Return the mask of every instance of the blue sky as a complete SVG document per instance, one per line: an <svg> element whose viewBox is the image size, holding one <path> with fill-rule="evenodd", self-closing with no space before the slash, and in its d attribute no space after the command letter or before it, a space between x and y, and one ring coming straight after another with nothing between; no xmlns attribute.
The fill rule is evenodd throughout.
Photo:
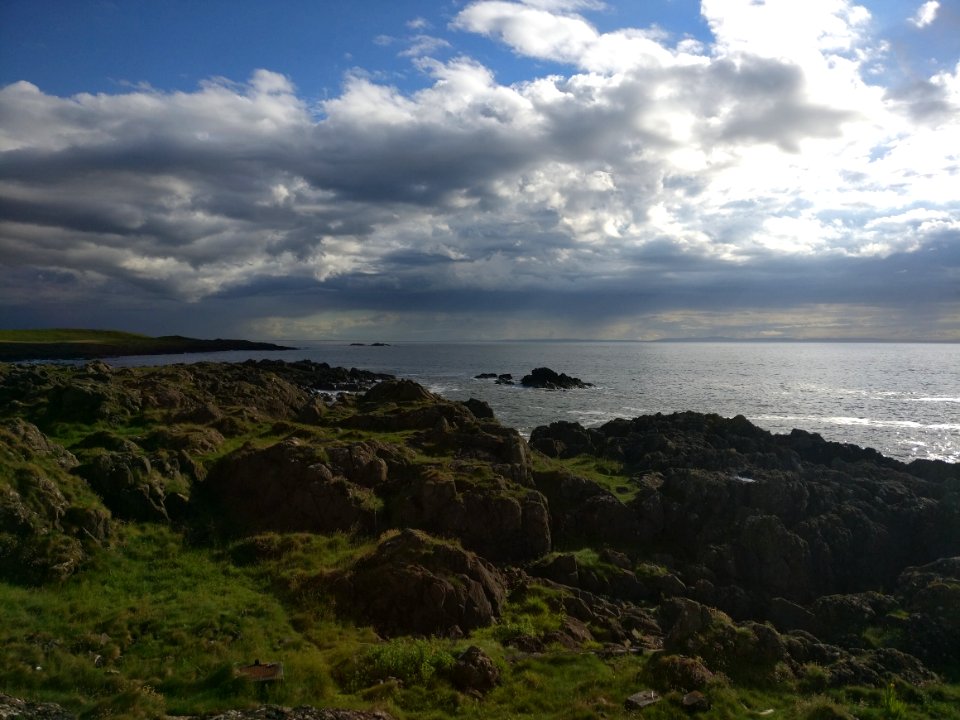
<svg viewBox="0 0 960 720"><path fill-rule="evenodd" d="M590 0L459 0L455 2L5 0L0 18L0 326L107 326L161 333L229 334L290 339L489 339L505 337L872 337L960 339L960 0L850 2L846 0L663 0L643 3Z"/></svg>

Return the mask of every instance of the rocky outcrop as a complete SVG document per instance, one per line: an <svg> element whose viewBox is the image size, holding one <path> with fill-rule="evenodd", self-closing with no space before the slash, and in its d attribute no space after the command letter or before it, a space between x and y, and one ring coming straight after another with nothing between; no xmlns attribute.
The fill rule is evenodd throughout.
<svg viewBox="0 0 960 720"><path fill-rule="evenodd" d="M934 472L928 463L915 475L909 466L851 446L828 443L806 432L777 437L752 425L743 416L729 419L692 412L614 421L592 429L569 423L557 423L533 430L530 446L552 457L565 458L583 454L620 462L641 490L631 507L645 544L668 548L676 563L693 567L715 587L734 586L746 592L754 606L766 605L773 596L804 604L826 594L847 594L880 587L892 587L902 568L930 561L960 547L957 471L945 465ZM544 489L553 506L560 504Z"/></svg>
<svg viewBox="0 0 960 720"><path fill-rule="evenodd" d="M50 440L34 425L17 418L0 425L0 578L33 584L53 580L63 580L78 570L94 548L106 541L111 531L110 514L84 484L69 472L78 462L74 455Z"/></svg>
<svg viewBox="0 0 960 720"><path fill-rule="evenodd" d="M76 720L76 715L68 712L60 706L54 703L35 703L0 693L0 718L9 718L13 720Z"/></svg>
<svg viewBox="0 0 960 720"><path fill-rule="evenodd" d="M592 429L564 422L533 430L529 446L516 431L501 426L483 401L451 402L414 383L313 364L260 361L237 365L203 364L149 369L0 367L0 575L5 582L64 581L110 540L113 519L174 524L199 545L213 538L232 561L257 574L307 626L322 612L372 627L381 635L459 636L496 623L467 650L443 644L429 672L451 703L479 701L500 682L512 682L494 644L511 645L510 654L593 650L601 657L654 654L637 662L638 679L675 711L687 697L690 711L707 707L717 683L781 683L814 691L850 685L927 684L960 662L960 473L943 463L897 463L868 450L826 442L806 432L776 437L739 418L685 413L619 420ZM412 680L397 678L387 665L362 697L406 701ZM251 717L325 717L338 711L268 706L245 712Z"/></svg>
<svg viewBox="0 0 960 720"><path fill-rule="evenodd" d="M557 541L579 542L584 544L615 545L628 545L640 539L640 525L636 514L615 496L595 482L564 470L539 472L534 475L534 484L548 499L551 511L552 531Z"/></svg>
<svg viewBox="0 0 960 720"><path fill-rule="evenodd" d="M907 568L898 579L896 592L903 607L909 615L901 625L904 649L937 667L956 665L960 660L960 557L940 558L924 566Z"/></svg>
<svg viewBox="0 0 960 720"><path fill-rule="evenodd" d="M493 660L480 648L476 646L470 646L458 656L456 662L449 672L451 681L461 691L477 695L482 695L497 686L500 680L500 672Z"/></svg>
<svg viewBox="0 0 960 720"><path fill-rule="evenodd" d="M492 565L454 543L437 539L417 530L403 530L382 540L371 555L360 560L346 572L334 576L325 582L338 599L341 610L375 626L378 632L388 636L404 634L443 635L465 632L488 625L500 615L506 596L505 580Z"/></svg>
<svg viewBox="0 0 960 720"><path fill-rule="evenodd" d="M288 707L273 705L266 705L257 708L242 710L231 710L213 715L204 716L203 720L394 720L394 716L382 710L361 711L335 708L317 708L308 706ZM184 716L176 716L181 720L201 720Z"/></svg>
<svg viewBox="0 0 960 720"><path fill-rule="evenodd" d="M372 489L363 483L375 484L382 479L385 467L384 461L372 453L362 460L346 451L341 452L352 478L337 472L340 468L329 464L327 453L292 437L265 448L246 448L230 454L214 465L204 483L198 489L204 501L216 509L231 532L248 534L267 531L288 532L323 532L346 531L357 528L367 532L373 532L380 503Z"/></svg>
<svg viewBox="0 0 960 720"><path fill-rule="evenodd" d="M555 390L560 389L580 389L592 387L592 384L584 382L578 378L566 375L565 373L559 373L547 367L540 367L532 370L529 374L522 377L521 384L526 387Z"/></svg>
<svg viewBox="0 0 960 720"><path fill-rule="evenodd" d="M458 538L465 546L494 561L536 559L551 550L551 536L547 503L540 493L531 489L518 488L503 476L475 477L468 466L455 467L456 473L432 468L424 468L417 477L412 477L388 490L386 519L391 525L422 528L441 535Z"/></svg>

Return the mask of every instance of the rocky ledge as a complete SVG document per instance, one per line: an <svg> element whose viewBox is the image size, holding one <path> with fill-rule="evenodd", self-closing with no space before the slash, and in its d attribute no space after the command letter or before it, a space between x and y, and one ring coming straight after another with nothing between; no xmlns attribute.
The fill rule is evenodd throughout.
<svg viewBox="0 0 960 720"><path fill-rule="evenodd" d="M592 429L563 421L533 430L529 441L499 424L483 401L451 402L409 382L316 363L258 362L115 369L100 362L81 367L0 367L0 579L25 586L65 582L109 549L123 523L158 523L179 529L201 547L224 548L236 568L263 567L266 592L276 593L307 629L318 615L341 628L370 627L383 639L417 636L463 639L471 648L431 671L431 687L477 699L511 678L510 663L543 653L595 653L606 662L623 662L641 686L629 696L703 709L730 687L844 688L885 687L892 681L920 692L960 664L960 467L938 462L901 463L864 448L828 442L804 431L775 436L738 417L683 413L618 420ZM395 676L371 671L333 652L327 681L362 698L405 691ZM347 538L355 549L321 570L272 571L308 552L313 537ZM342 717L328 711L267 707L219 717ZM102 671L131 672L118 660L139 642L133 634L118 644ZM368 389L354 393L321 393L330 386ZM46 638L42 647L72 647L69 642ZM552 621L530 621L531 607ZM34 663L48 664L39 648Z"/></svg>
<svg viewBox="0 0 960 720"><path fill-rule="evenodd" d="M570 376L564 373L559 373L547 367L540 367L534 369L528 374L521 377L520 384L525 387L552 390L581 389L593 387L592 383L585 382L578 378ZM498 384L511 385L515 384L513 375L509 373L501 373L485 372L476 375L474 379L493 379Z"/></svg>

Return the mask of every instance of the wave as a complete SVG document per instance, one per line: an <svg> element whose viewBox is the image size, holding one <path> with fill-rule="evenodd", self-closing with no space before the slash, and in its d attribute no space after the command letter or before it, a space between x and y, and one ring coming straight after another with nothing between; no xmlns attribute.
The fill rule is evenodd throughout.
<svg viewBox="0 0 960 720"><path fill-rule="evenodd" d="M960 423L922 423L917 421L884 419L844 416L827 416L805 415L788 416L774 415L762 415L754 417L758 421L796 422L818 424L888 428L919 429L934 430L960 430Z"/></svg>

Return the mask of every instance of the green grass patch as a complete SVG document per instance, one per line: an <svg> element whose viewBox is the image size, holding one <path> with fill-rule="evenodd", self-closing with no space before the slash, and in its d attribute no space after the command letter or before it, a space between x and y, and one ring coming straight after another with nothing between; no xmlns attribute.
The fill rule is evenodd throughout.
<svg viewBox="0 0 960 720"><path fill-rule="evenodd" d="M149 344L156 339L145 335L119 331L86 329L54 329L0 330L0 343L77 343L110 344L121 343L133 345L142 344Z"/></svg>
<svg viewBox="0 0 960 720"><path fill-rule="evenodd" d="M236 663L247 663L256 658L284 661L288 665L287 678L299 678L302 667L326 666L318 650L303 639L293 627L282 604L259 586L256 577L204 549L188 548L177 534L162 526L132 525L123 528L116 549L100 553L85 572L59 585L28 590L0 583L0 690L15 696L60 702L75 712L91 712L105 704L116 714L151 718L169 697L180 711L198 712L256 702L256 689L235 681L231 668ZM321 702L330 685L329 673L308 682L300 676L294 696L300 701ZM138 708L137 712L119 709L126 705Z"/></svg>
<svg viewBox="0 0 960 720"><path fill-rule="evenodd" d="M534 470L546 472L564 469L574 474L591 480L610 492L624 503L631 501L636 496L639 489L625 469L622 463L606 458L600 458L590 455L579 455L572 458L562 459L556 459L545 456L541 453L532 453Z"/></svg>

